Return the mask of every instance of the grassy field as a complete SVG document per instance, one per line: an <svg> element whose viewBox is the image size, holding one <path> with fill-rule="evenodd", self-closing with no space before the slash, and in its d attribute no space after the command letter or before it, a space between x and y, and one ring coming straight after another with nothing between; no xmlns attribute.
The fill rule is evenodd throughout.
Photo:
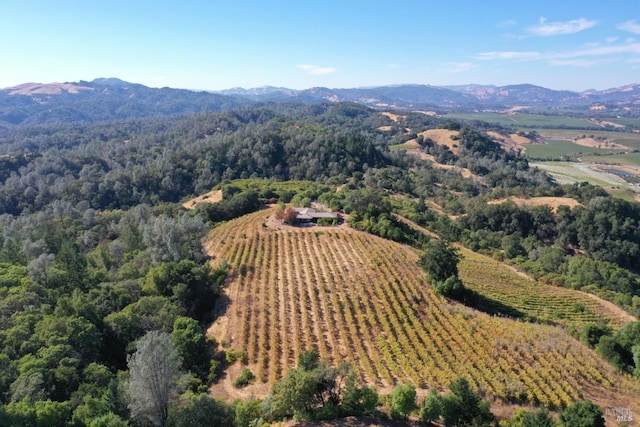
<svg viewBox="0 0 640 427"><path fill-rule="evenodd" d="M578 145L570 141L562 140L550 140L544 144L530 144L526 146L525 156L534 159L544 159L548 160L557 159L564 157L579 155L596 154L602 154L615 152L620 150L603 149Z"/></svg>
<svg viewBox="0 0 640 427"><path fill-rule="evenodd" d="M587 398L604 407L615 405L640 410L636 397L640 391L638 384L623 376L591 350L568 336L563 327L524 322L482 313L436 295L417 263L419 254L414 249L342 226L301 228L282 225L272 218L273 209L248 215L215 228L204 244L214 266L226 260L230 269L225 291L226 306L220 309L220 316L207 332L226 348L246 351L248 367L256 374L257 381L241 392L259 395L294 366L301 351L314 348L331 363L351 362L358 375L369 384L388 390L396 384L410 382L423 392L429 387L445 388L453 379L463 375L489 399L507 402L517 401L560 408L574 401ZM472 286L482 293L485 283L495 283L485 297L541 319L555 319L564 325L578 325L597 318L610 318L613 324L620 324L603 305L576 292L523 281L515 272L494 261L469 257L461 263L461 270ZM484 279L485 268L492 273Z"/></svg>
<svg viewBox="0 0 640 427"><path fill-rule="evenodd" d="M478 120L493 123L497 123L506 126L514 126L518 128L528 129L532 128L559 127L561 126L589 130L598 130L602 128L596 124L587 120L587 119L556 115L546 115L519 113L510 114L482 112L484 113L449 113L443 117L467 120Z"/></svg>
<svg viewBox="0 0 640 427"><path fill-rule="evenodd" d="M588 164L573 162L549 161L547 162L531 162L530 165L547 171L552 174L557 181L561 183L586 182L604 187L617 186L626 186L626 182L620 177L604 172L591 169Z"/></svg>
<svg viewBox="0 0 640 427"><path fill-rule="evenodd" d="M391 150L406 150L415 149L417 146L417 144L413 143L402 143L404 144L400 144L390 145L389 148Z"/></svg>
<svg viewBox="0 0 640 427"><path fill-rule="evenodd" d="M509 127L514 127L518 130L525 131L535 130L540 134L548 138L565 139L572 139L592 135L596 137L601 137L620 144L625 145L632 149L640 149L640 134L631 132L621 132L606 130L601 126L586 119L559 115L545 115L518 113L512 114L484 112L480 113L451 113L444 116L449 118L467 120L477 120ZM622 118L613 118L604 120L640 129L640 119ZM572 129L561 129L567 127Z"/></svg>
<svg viewBox="0 0 640 427"><path fill-rule="evenodd" d="M623 165L635 167L640 167L640 153L627 153L623 154L602 156L585 156L581 158L585 162L589 162L606 164L617 165Z"/></svg>
<svg viewBox="0 0 640 427"><path fill-rule="evenodd" d="M636 129L640 129L640 118L611 118L606 120L625 126L632 127Z"/></svg>
<svg viewBox="0 0 640 427"><path fill-rule="evenodd" d="M590 136L602 138L612 142L624 145L632 149L640 149L640 134L636 133L607 131L581 130L555 129L547 128L535 129L540 134L548 138L553 139L572 140L586 136Z"/></svg>

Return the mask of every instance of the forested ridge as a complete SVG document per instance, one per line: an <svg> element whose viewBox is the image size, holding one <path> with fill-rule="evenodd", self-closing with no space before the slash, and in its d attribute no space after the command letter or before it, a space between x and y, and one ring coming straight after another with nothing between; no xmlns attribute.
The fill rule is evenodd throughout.
<svg viewBox="0 0 640 427"><path fill-rule="evenodd" d="M81 125L51 125L14 128L0 132L0 425L145 425L148 414L130 401L127 393L140 385L128 373L140 339L157 330L168 335L148 337L174 350L180 360L178 371L191 374L180 382L184 399L168 408L161 421L186 426L190 412L200 409L242 426L235 411L255 411L257 418L270 419L247 402L232 408L223 402L199 400L227 366L243 355L223 354L215 342L206 340L203 331L210 322L228 272L225 262L212 269L200 243L213 226L274 202L306 205L316 200L350 215L349 226L425 250L429 238L397 219L406 216L444 239L508 262L545 282L596 292L637 316L640 306L637 261L640 257L639 204L614 198L588 184L557 185L545 174L530 167L524 157L505 151L480 128L410 112L397 121L363 106L349 103L307 105L276 103L218 112ZM639 375L640 331L633 323L619 331L604 323L570 331L628 375ZM443 164L469 170L473 175L466 179L455 169L439 168L421 158L389 147L402 144L430 127L457 130L456 152L420 138L420 150ZM581 205L572 208L524 207L511 202L488 204L500 198L543 196L574 197ZM351 410L337 411L334 415L371 413L370 391L353 379ZM178 203L216 187L224 192L220 205L205 204L189 212ZM312 417L319 404L344 402L327 390L308 406L281 408L281 417L303 412ZM296 374L313 376L326 385L349 372L336 372L316 361ZM294 186L287 182L306 181Z"/></svg>

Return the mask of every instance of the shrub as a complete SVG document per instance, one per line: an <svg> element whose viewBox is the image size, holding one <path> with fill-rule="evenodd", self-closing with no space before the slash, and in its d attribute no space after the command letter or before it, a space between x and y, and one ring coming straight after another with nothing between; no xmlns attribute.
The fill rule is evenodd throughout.
<svg viewBox="0 0 640 427"><path fill-rule="evenodd" d="M240 388L248 385L255 377L255 376L250 369L246 368L244 368L241 373L239 377L234 381L234 385L236 388Z"/></svg>
<svg viewBox="0 0 640 427"><path fill-rule="evenodd" d="M244 351L240 350L229 349L225 354L225 358L228 364L232 364L239 360L241 360L243 364L244 363L246 358L246 354Z"/></svg>

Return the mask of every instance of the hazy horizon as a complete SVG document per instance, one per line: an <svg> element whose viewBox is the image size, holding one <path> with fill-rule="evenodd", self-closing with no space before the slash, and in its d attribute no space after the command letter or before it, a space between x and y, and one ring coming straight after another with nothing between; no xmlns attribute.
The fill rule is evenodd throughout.
<svg viewBox="0 0 640 427"><path fill-rule="evenodd" d="M72 82L110 76L152 87L168 87L210 91L268 86L304 89L315 87L346 88L412 84L439 86L474 84L501 86L526 83L557 90L602 90L634 83L629 78L640 71L640 12L613 3L544 0L528 4L498 0L489 7L478 1L441 2L405 1L391 5L387 2L297 2L285 0L274 3L252 1L214 3L198 0L183 3L117 0L101 3L82 4L69 0L54 2L36 0L6 4L0 22L3 55L0 61L0 87L9 87L28 82Z"/></svg>

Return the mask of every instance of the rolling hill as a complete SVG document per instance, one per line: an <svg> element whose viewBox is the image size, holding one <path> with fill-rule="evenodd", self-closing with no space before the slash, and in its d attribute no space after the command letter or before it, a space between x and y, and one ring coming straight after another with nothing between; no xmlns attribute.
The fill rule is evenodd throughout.
<svg viewBox="0 0 640 427"><path fill-rule="evenodd" d="M8 128L18 126L67 124L72 123L90 123L134 119L157 116L181 115L205 111L216 111L250 105L247 100L201 91L166 88L153 88L112 78L100 78L89 82L85 81L70 83L52 83L48 84L28 83L0 90L0 128L4 127Z"/></svg>
<svg viewBox="0 0 640 427"><path fill-rule="evenodd" d="M590 399L603 407L615 405L638 409L638 384L618 372L595 353L568 335L563 325L580 324L592 317L605 317L618 326L625 322L603 303L574 291L529 282L504 265L467 254L460 267L462 277L481 293L487 282L498 281L498 286L488 289L484 295L504 304L512 304L543 319L546 305L556 311L559 326L525 322L512 318L489 315L449 301L436 295L427 283L425 274L417 265L418 254L414 249L342 226L333 228L301 228L285 226L272 219L273 209L244 216L215 228L206 239L205 248L215 266L226 261L230 268L223 304L218 309L219 317L207 332L225 348L246 351L248 367L256 374L258 381L242 393L262 394L296 364L297 355L313 347L332 363L350 362L363 380L384 390L403 382L412 382L420 388L435 387L442 389L458 376L466 376L475 387L496 403L541 404L558 409L580 399ZM214 395L223 388L228 379L213 388ZM525 289L524 297L516 297L520 288ZM584 310L575 310L577 301L584 306ZM522 302L524 298L535 298L536 302ZM478 272L478 263L488 263ZM484 277L487 265L492 271Z"/></svg>
<svg viewBox="0 0 640 427"><path fill-rule="evenodd" d="M504 86L472 85L443 87L417 84L408 84L361 88L334 88L318 87L301 90L266 86L252 89L236 88L214 92L167 88L152 88L114 78L100 78L90 81L40 84L31 83L0 89L0 129L36 125L56 125L66 123L91 123L142 118L156 116L182 115L205 111L217 111L243 107L257 103L287 102L305 103L354 102L374 108L411 110L420 109L436 109L449 111L532 107L560 109L567 108L587 109L594 106L611 114L616 111L637 111L640 104L640 85L633 84L603 91L591 91L580 93L545 88L528 84Z"/></svg>

